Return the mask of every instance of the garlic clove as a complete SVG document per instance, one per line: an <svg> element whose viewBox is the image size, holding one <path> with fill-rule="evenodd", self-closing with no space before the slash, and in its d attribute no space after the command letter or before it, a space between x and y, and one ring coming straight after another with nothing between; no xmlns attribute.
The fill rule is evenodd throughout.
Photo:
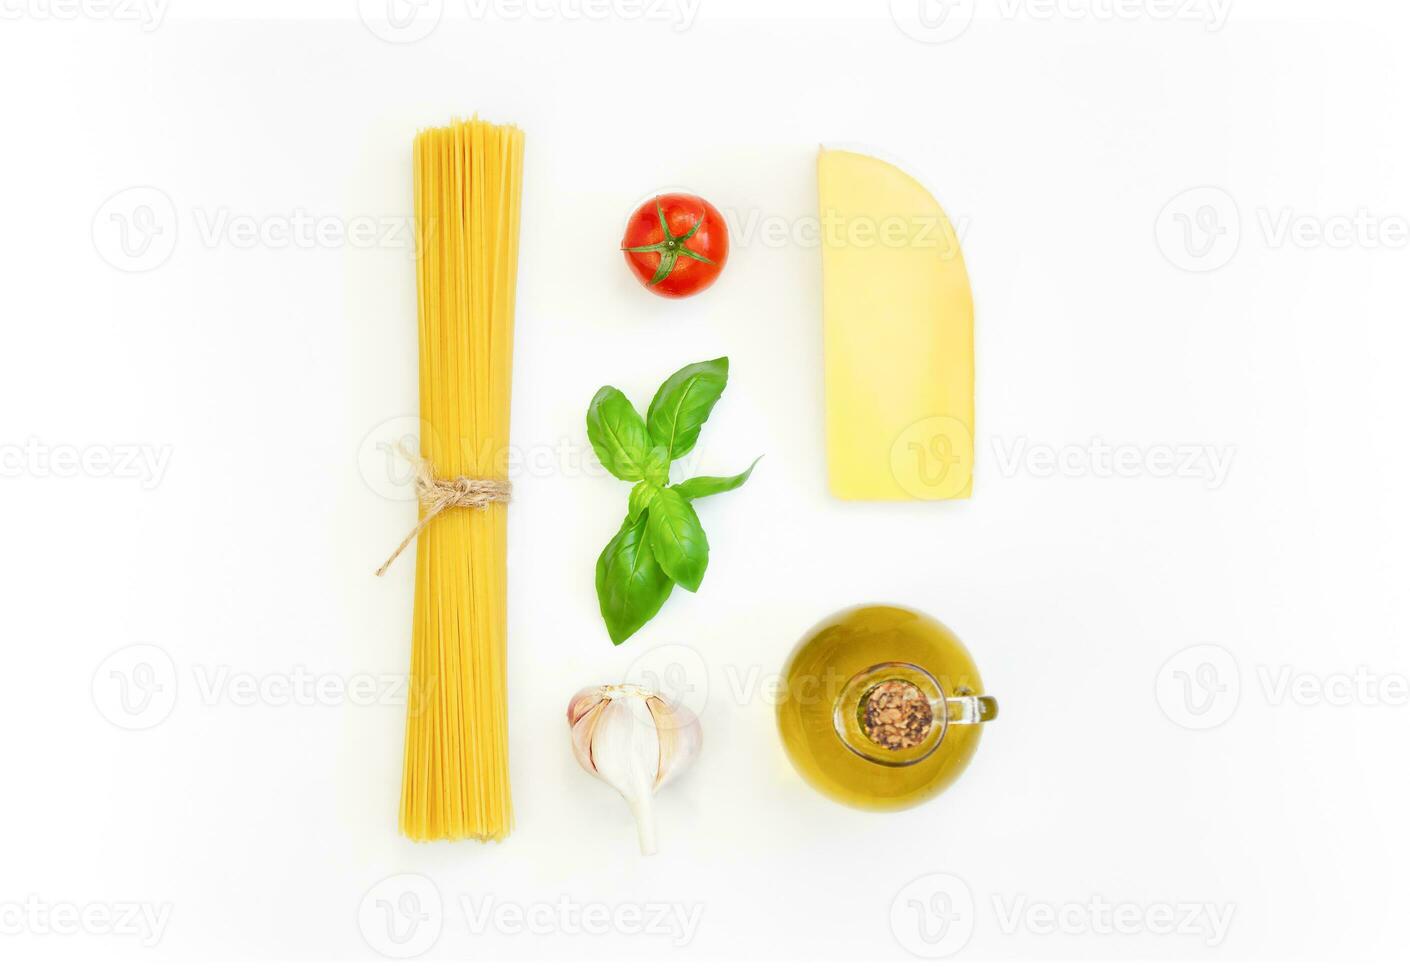
<svg viewBox="0 0 1410 980"><path fill-rule="evenodd" d="M660 759L654 789L659 789L685 770L698 754L702 743L702 730L698 719L691 710L683 706L674 706L659 696L653 696L647 703L655 722L660 743Z"/></svg>
<svg viewBox="0 0 1410 980"><path fill-rule="evenodd" d="M655 723L645 699L637 697L612 699L604 705L595 725L591 740L591 757L596 774L619 791L627 802L637 822L642 853L647 856L656 852L655 818L652 797L659 768L661 744Z"/></svg>
<svg viewBox="0 0 1410 980"><path fill-rule="evenodd" d="M601 694L601 688L588 688L578 693L570 703L568 713L572 745L575 757L581 766L589 772L596 774L592 758L592 736L599 718L608 702Z"/></svg>
<svg viewBox="0 0 1410 980"><path fill-rule="evenodd" d="M595 686L582 689L575 694L568 707L567 716L570 727L576 725L580 718L605 700L604 693L608 688L601 686Z"/></svg>

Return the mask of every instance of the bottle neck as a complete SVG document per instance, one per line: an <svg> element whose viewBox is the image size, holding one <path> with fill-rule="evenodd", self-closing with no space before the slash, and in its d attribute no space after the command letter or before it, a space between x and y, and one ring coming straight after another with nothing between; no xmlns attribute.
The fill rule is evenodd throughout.
<svg viewBox="0 0 1410 980"><path fill-rule="evenodd" d="M910 766L926 758L941 744L948 726L948 711L945 692L934 676L918 665L907 662L888 662L875 665L854 675L844 686L834 705L833 720L835 732L847 748L868 761L887 766Z"/></svg>

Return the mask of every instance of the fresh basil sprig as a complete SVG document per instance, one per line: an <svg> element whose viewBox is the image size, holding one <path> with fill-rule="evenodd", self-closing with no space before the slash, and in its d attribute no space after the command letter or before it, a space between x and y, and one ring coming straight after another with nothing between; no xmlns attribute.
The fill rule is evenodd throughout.
<svg viewBox="0 0 1410 980"><path fill-rule="evenodd" d="M758 460L746 470L732 477L697 477L669 485L670 464L695 448L701 429L728 384L728 358L688 364L660 385L644 420L621 391L608 385L597 392L587 411L588 437L600 461L611 474L632 483L626 520L599 557L596 568L596 586L601 613L613 643L619 645L654 617L677 584L694 593L700 587L708 565L709 543L691 500L737 489L748 480Z"/></svg>

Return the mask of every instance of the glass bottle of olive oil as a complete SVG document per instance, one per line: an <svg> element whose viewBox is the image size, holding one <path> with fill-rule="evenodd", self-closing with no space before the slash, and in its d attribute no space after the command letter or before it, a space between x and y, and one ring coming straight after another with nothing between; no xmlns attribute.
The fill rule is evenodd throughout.
<svg viewBox="0 0 1410 980"><path fill-rule="evenodd" d="M820 623L801 640L786 664L777 715L782 740L793 765L814 788L840 802L869 810L896 810L913 806L941 792L962 773L977 749L983 723L997 716L997 701L986 695L976 666L961 641L941 623L919 612L892 606L861 606L842 612Z"/></svg>

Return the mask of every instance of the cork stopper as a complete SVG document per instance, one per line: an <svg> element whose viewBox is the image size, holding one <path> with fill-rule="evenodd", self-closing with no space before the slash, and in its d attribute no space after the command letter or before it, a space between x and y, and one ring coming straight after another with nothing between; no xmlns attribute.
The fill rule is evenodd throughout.
<svg viewBox="0 0 1410 980"><path fill-rule="evenodd" d="M890 751L914 748L925 740L934 722L934 716L930 701L920 688L910 682L894 679L885 681L871 688L862 698L859 715L862 731L870 741Z"/></svg>

